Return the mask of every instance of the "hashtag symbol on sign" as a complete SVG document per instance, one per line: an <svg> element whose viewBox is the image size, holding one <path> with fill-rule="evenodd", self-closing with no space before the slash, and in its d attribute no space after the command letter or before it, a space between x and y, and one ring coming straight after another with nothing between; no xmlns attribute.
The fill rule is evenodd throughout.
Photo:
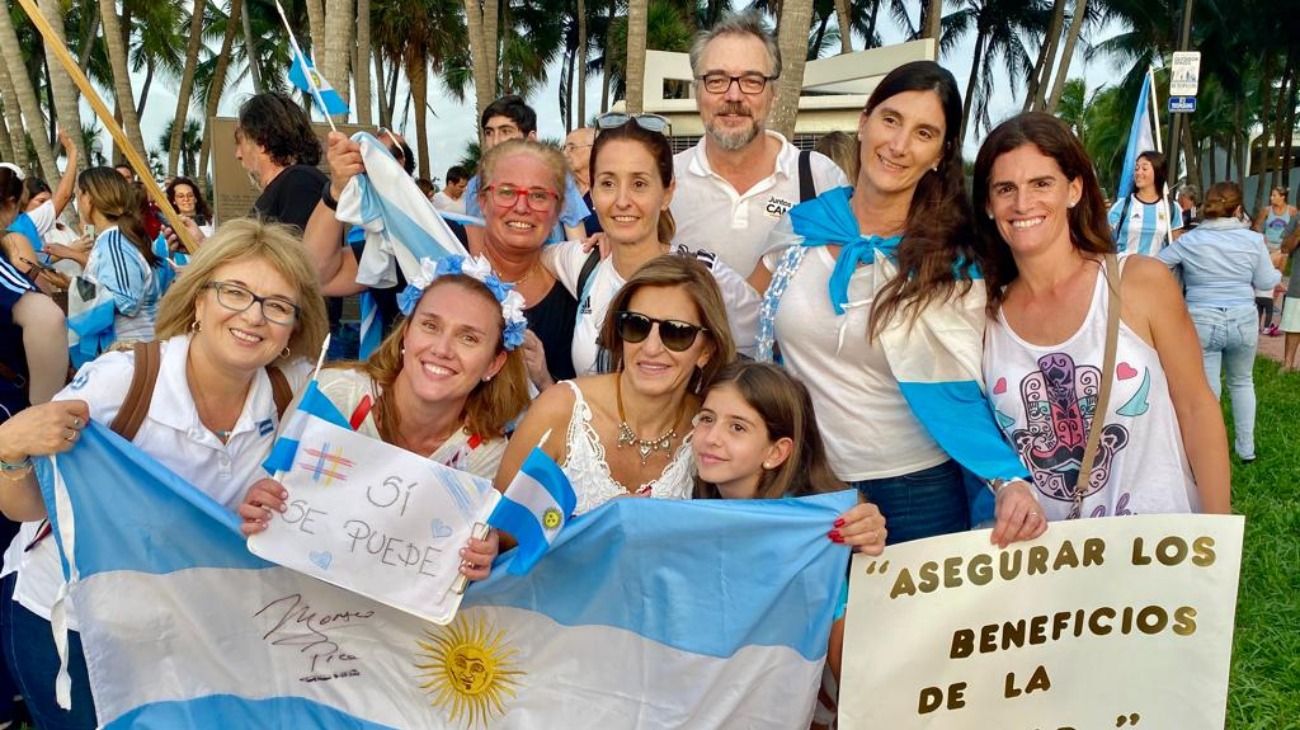
<svg viewBox="0 0 1300 730"><path fill-rule="evenodd" d="M324 486L330 486L335 480L346 481L347 477L344 469L354 466L354 462L342 456L342 449L331 452L329 443L324 443L320 449L306 448L304 452L313 458L298 465L312 474L312 481L320 483L324 477Z"/></svg>

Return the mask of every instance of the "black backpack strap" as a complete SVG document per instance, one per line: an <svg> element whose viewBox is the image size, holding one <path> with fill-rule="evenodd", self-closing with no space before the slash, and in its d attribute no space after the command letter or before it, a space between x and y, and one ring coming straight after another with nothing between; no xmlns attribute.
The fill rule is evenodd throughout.
<svg viewBox="0 0 1300 730"><path fill-rule="evenodd" d="M813 180L811 168L811 157L812 151L808 150L804 150L799 153L798 166L800 193L800 202L804 202L817 197L817 191Z"/></svg>
<svg viewBox="0 0 1300 730"><path fill-rule="evenodd" d="M577 281L576 292L580 304L586 292L586 286L588 281L601 260L599 248L593 248L587 258L584 262Z"/></svg>

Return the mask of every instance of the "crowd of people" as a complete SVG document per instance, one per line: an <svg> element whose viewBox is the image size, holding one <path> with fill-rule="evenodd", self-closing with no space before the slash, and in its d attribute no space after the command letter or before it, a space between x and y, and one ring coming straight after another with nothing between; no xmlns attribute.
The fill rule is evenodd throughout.
<svg viewBox="0 0 1300 730"><path fill-rule="evenodd" d="M1280 189L1249 229L1238 185L1215 183L1194 218L1165 198L1165 163L1157 152L1139 156L1133 194L1108 207L1092 164L1072 131L1054 116L1026 112L1002 122L981 142L969 192L962 155L960 90L951 72L928 60L895 67L872 92L855 128L806 153L766 125L782 70L778 45L753 16L742 13L700 34L689 56L704 134L695 146L673 156L662 116L609 113L569 135L561 150L537 141L537 115L519 96L502 97L480 115L484 155L476 172L453 166L431 200L469 253L423 262L422 272L378 293L386 336L373 353L337 352L316 382L358 432L507 486L536 443L559 463L574 487L579 515L615 498L776 499L851 488L862 502L827 526L827 539L877 555L888 545L987 526L997 546L1041 536L1055 520L1116 515L1230 511L1230 456L1218 399L1222 370L1233 404L1236 455L1254 460L1252 365L1261 325L1253 299L1280 283L1284 255L1295 259L1297 214ZM49 625L63 581L31 460L72 448L89 420L104 423L243 519L246 534L262 531L291 496L261 466L327 335L340 330L340 298L367 290L357 279L364 241L339 220L340 198L366 167L361 143L335 132L323 151L300 104L276 92L251 97L240 110L235 153L261 192L247 219L215 221L196 181L175 177L164 188L198 247L191 255L151 211L129 171L93 167L77 174L74 146L58 190L41 189L10 164L0 166L0 382L0 509L11 519L0 612L5 665L38 728L94 727L94 703L75 630L65 648L74 692L70 711L53 699L60 658ZM493 534L464 546L462 573L482 580L510 537ZM1300 341L1300 279L1293 273L1280 320L1290 368ZM817 727L831 726L840 650L836 625ZM380 129L374 136L410 174L414 155L399 135ZM86 237L63 235L55 222L73 201Z"/></svg>

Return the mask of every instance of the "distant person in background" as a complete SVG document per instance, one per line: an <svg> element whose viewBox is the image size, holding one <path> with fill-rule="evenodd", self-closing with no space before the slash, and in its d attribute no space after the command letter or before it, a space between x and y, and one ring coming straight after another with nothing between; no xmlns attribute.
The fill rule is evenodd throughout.
<svg viewBox="0 0 1300 730"><path fill-rule="evenodd" d="M1187 184L1180 187L1177 197L1177 201L1183 217L1183 230L1187 231L1193 229L1200 223L1201 217L1200 211L1201 197L1199 188L1194 185Z"/></svg>
<svg viewBox="0 0 1300 730"><path fill-rule="evenodd" d="M1131 252L1147 255L1154 255L1171 240L1177 239L1183 226L1181 209L1165 197L1167 164L1163 155L1155 151L1147 151L1139 154L1133 172L1133 192L1126 198L1116 201L1109 210L1108 220L1119 253Z"/></svg>
<svg viewBox="0 0 1300 730"><path fill-rule="evenodd" d="M213 226L212 212L199 187L193 180L185 177L175 177L168 184L165 189L168 200L174 209L182 215L193 219L205 236L212 236Z"/></svg>
<svg viewBox="0 0 1300 730"><path fill-rule="evenodd" d="M498 98L484 109L480 119L480 128L482 135L482 151L484 155L500 143L514 139L537 140L537 114L521 97L512 94ZM574 240L583 238L585 234L584 220L592 213L582 201L582 196L572 175L566 175L562 200L565 204L559 212L558 224L548 235L547 241ZM463 197L466 215L481 218L486 217L479 196L481 175L475 175L469 182ZM467 229L470 252L476 255L483 252L484 228L470 225Z"/></svg>
<svg viewBox="0 0 1300 730"><path fill-rule="evenodd" d="M1187 305L1202 348L1206 377L1217 400L1221 392L1220 375L1225 370L1235 426L1235 451L1244 462L1255 460L1254 428L1256 409L1253 369L1258 342L1251 291L1258 289L1271 290L1280 280L1280 273L1271 261L1261 237L1240 220L1242 197L1240 186L1233 182L1215 183L1207 192L1202 224L1159 253L1158 258L1171 267L1181 265Z"/></svg>
<svg viewBox="0 0 1300 730"><path fill-rule="evenodd" d="M820 137L815 146L815 151L831 159L844 173L849 180L856 180L859 164L859 144L854 135L843 131L834 131Z"/></svg>
<svg viewBox="0 0 1300 730"><path fill-rule="evenodd" d="M132 167L127 164L119 164L114 166L114 169L128 182L133 183L137 181L135 173Z"/></svg>
<svg viewBox="0 0 1300 730"><path fill-rule="evenodd" d="M429 201L433 202L435 196L438 192L438 188L432 181L427 178L418 178L416 181L417 186Z"/></svg>
<svg viewBox="0 0 1300 730"><path fill-rule="evenodd" d="M440 210L461 214L465 214L465 192L471 176L468 170L464 166L456 165L451 167L446 171L444 188L433 196L432 203Z"/></svg>
<svg viewBox="0 0 1300 730"><path fill-rule="evenodd" d="M1297 207L1287 204L1288 188L1278 185L1270 191L1270 204L1260 210L1253 223L1253 230L1262 233L1273 264L1282 272L1287 256L1280 250L1286 228L1297 215ZM1255 292L1256 303L1260 318L1260 332L1269 336L1276 336L1280 334L1278 325L1273 321L1276 305L1276 293L1273 289L1261 290Z"/></svg>
<svg viewBox="0 0 1300 730"><path fill-rule="evenodd" d="M1285 332L1284 353L1284 368L1293 371L1300 369L1300 363L1297 363L1297 351L1300 347L1300 256L1296 252L1300 247L1300 215L1292 216L1282 238L1281 251L1290 257L1291 273L1284 301L1280 329Z"/></svg>
<svg viewBox="0 0 1300 730"><path fill-rule="evenodd" d="M35 255L43 250L45 239L56 227L57 220L73 197L78 160L75 146L67 133L60 129L57 134L67 153L66 174L62 176L57 189L51 192L49 186L44 181L33 178L28 179L18 167L9 163L4 163L18 182L26 186L24 199L16 217L9 220L4 229L6 234L13 233L21 234L21 238L6 236L3 244L4 252L11 264L20 271L32 276L31 265L24 263L23 259L35 263L43 263L43 259Z"/></svg>
<svg viewBox="0 0 1300 730"><path fill-rule="evenodd" d="M596 130L592 128L583 127L573 131L568 135L562 148L571 173L582 196L583 202L592 212L584 221L587 236L603 231L599 219L595 212L591 192L591 180L590 165Z"/></svg>

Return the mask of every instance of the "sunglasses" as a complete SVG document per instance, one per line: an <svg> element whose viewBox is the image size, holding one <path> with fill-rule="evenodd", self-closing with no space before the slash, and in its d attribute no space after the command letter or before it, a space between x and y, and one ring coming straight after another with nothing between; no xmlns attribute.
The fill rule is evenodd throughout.
<svg viewBox="0 0 1300 730"><path fill-rule="evenodd" d="M671 123L666 117L650 113L634 115L620 112L608 112L596 118L596 130L609 130L618 128L630 122L634 122L643 129L647 131L667 135L671 133Z"/></svg>
<svg viewBox="0 0 1300 730"><path fill-rule="evenodd" d="M621 311L617 313L617 330L620 337L624 342L636 344L646 340L655 325L659 326L659 339L668 350L675 352L683 352L691 347L701 332L708 332L707 328L686 322L675 320L664 320L652 318L637 312Z"/></svg>

